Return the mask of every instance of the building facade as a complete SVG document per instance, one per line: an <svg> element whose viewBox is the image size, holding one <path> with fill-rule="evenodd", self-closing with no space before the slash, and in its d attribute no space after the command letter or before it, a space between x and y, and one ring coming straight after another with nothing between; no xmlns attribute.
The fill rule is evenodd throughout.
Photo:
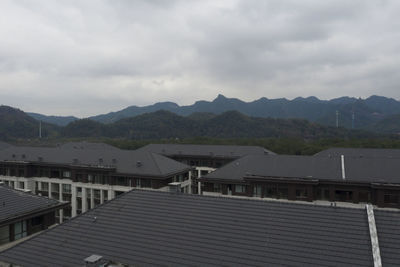
<svg viewBox="0 0 400 267"><path fill-rule="evenodd" d="M334 202L371 203L381 207L400 208L400 159L392 158L346 157L342 155L338 157L310 156L289 156L285 155L267 156L256 156L250 155L237 160L208 175L197 179L201 183L203 194L220 195L226 195L293 200L312 201L320 200Z"/></svg>
<svg viewBox="0 0 400 267"><path fill-rule="evenodd" d="M160 190L168 190L168 183L179 182L184 193L191 193L191 167L162 156L156 154L145 152L126 151L100 144L96 145L88 143L77 143L51 148L17 147L10 147L0 150L0 181L13 188L29 190L33 193L53 199L72 203L69 207L64 208L58 216L62 218L70 218L97 206L133 188L140 188Z"/></svg>

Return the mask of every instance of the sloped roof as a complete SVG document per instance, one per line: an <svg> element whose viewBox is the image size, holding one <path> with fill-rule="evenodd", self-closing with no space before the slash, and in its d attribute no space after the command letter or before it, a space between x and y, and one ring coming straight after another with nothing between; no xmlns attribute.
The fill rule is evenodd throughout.
<svg viewBox="0 0 400 267"><path fill-rule="evenodd" d="M378 237L382 260L382 266L398 266L400 262L400 241L400 212L393 212L381 210L374 210L375 218L377 227Z"/></svg>
<svg viewBox="0 0 400 267"><path fill-rule="evenodd" d="M0 261L26 266L81 266L84 259L94 254L116 261L137 266L334 266L373 266L373 261L367 215L365 209L357 209L240 199L211 197L152 191L133 190L88 212L1 253ZM381 250L384 263L389 263L398 258L396 248L400 247L400 239L387 235L380 240L382 244ZM393 216L397 218L399 214L395 212L376 212L378 237L392 230L397 230L399 224L394 228L388 223Z"/></svg>
<svg viewBox="0 0 400 267"><path fill-rule="evenodd" d="M60 145L61 148L67 148L72 149L70 148L78 149L82 149L101 150L120 150L119 148L103 143L98 143L82 141L83 142L70 142Z"/></svg>
<svg viewBox="0 0 400 267"><path fill-rule="evenodd" d="M137 150L138 151L146 151L161 154L167 156L192 156L209 157L232 158L238 158L246 155L253 154L257 155L270 154L276 154L271 151L259 146L247 146L225 145L206 145L184 144L149 144Z"/></svg>
<svg viewBox="0 0 400 267"><path fill-rule="evenodd" d="M11 220L15 218L21 217L31 213L41 212L42 211L53 207L55 208L63 204L56 200L27 193L10 188L6 186L0 185L0 225L6 221Z"/></svg>
<svg viewBox="0 0 400 267"><path fill-rule="evenodd" d="M251 178L252 176L272 178L290 178L338 180L343 181L341 159L340 157L325 157L303 156L281 155L270 156L266 155L249 155L234 161L203 177L204 179L209 180L215 179L222 180L231 180L244 181L244 178ZM364 158L344 157L345 175L345 181L369 182L386 183L400 183L400 162L398 159L382 158Z"/></svg>
<svg viewBox="0 0 400 267"><path fill-rule="evenodd" d="M77 147L73 146L45 147L10 147L0 151L0 161L38 162L67 165L77 165L103 168L104 167L115 167L117 173L136 175L153 176L159 176L161 177L171 175L190 169L190 167L186 165L163 156L143 151L134 151L115 149L98 149Z"/></svg>
<svg viewBox="0 0 400 267"><path fill-rule="evenodd" d="M12 146L12 145L5 142L0 141L0 150L7 148Z"/></svg>
<svg viewBox="0 0 400 267"><path fill-rule="evenodd" d="M384 149L364 148L329 148L331 149L324 150L320 152L315 154L314 156L321 157L339 157L343 154L347 159L347 157L370 158L395 158L400 159L400 149Z"/></svg>

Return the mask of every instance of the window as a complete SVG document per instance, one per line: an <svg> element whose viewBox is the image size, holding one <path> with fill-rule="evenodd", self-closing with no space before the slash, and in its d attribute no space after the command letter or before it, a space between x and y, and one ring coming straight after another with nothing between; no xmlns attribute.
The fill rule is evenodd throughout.
<svg viewBox="0 0 400 267"><path fill-rule="evenodd" d="M213 186L213 192L219 192L220 194L221 190L221 184L217 183L214 183Z"/></svg>
<svg viewBox="0 0 400 267"><path fill-rule="evenodd" d="M235 185L235 192L238 193L245 193L246 191L246 186L244 185Z"/></svg>
<svg viewBox="0 0 400 267"><path fill-rule="evenodd" d="M308 197L308 193L306 188L297 188L296 191L296 198L299 199L304 199Z"/></svg>
<svg viewBox="0 0 400 267"><path fill-rule="evenodd" d="M25 172L24 169L18 169L18 176L20 177L24 177L25 176Z"/></svg>
<svg viewBox="0 0 400 267"><path fill-rule="evenodd" d="M0 247L3 244L8 243L10 241L9 238L9 225L5 225L7 226L0 227Z"/></svg>
<svg viewBox="0 0 400 267"><path fill-rule="evenodd" d="M278 198L280 198L287 199L288 197L288 188L289 187L285 186L279 185L281 186L278 186L277 190Z"/></svg>
<svg viewBox="0 0 400 267"><path fill-rule="evenodd" d="M46 182L41 182L41 191L48 191L49 189L49 184Z"/></svg>
<svg viewBox="0 0 400 267"><path fill-rule="evenodd" d="M359 194L359 202L368 203L371 201L371 195L369 191L360 191Z"/></svg>
<svg viewBox="0 0 400 267"><path fill-rule="evenodd" d="M277 187L272 185L268 185L267 188L266 192L266 196L270 198L277 198L278 194L277 196Z"/></svg>
<svg viewBox="0 0 400 267"><path fill-rule="evenodd" d="M63 173L63 177L68 178L72 177L71 176L71 172L69 171L64 171Z"/></svg>
<svg viewBox="0 0 400 267"><path fill-rule="evenodd" d="M262 197L262 186L260 185L254 185L253 196L256 197Z"/></svg>
<svg viewBox="0 0 400 267"><path fill-rule="evenodd" d="M14 224L14 240L17 240L22 238L26 236L27 236L27 232L26 221L21 221Z"/></svg>
<svg viewBox="0 0 400 267"><path fill-rule="evenodd" d="M103 180L101 175L94 175L94 183L97 184L102 184L103 183L102 180Z"/></svg>
<svg viewBox="0 0 400 267"><path fill-rule="evenodd" d="M51 183L51 189L52 193L58 193L59 191L59 184L55 183Z"/></svg>
<svg viewBox="0 0 400 267"><path fill-rule="evenodd" d="M316 191L316 199L321 200L328 200L329 202L330 198L330 190L327 188L318 188Z"/></svg>
<svg viewBox="0 0 400 267"><path fill-rule="evenodd" d="M335 199L336 201L351 202L353 198L353 191L345 190L335 190Z"/></svg>
<svg viewBox="0 0 400 267"><path fill-rule="evenodd" d="M19 187L20 189L24 189L25 187L25 183L23 182L19 182Z"/></svg>
<svg viewBox="0 0 400 267"><path fill-rule="evenodd" d="M39 217L35 217L31 219L31 224L34 228L34 226L38 226L42 224L43 220L43 216L37 216Z"/></svg>
<svg viewBox="0 0 400 267"><path fill-rule="evenodd" d="M62 184L62 192L65 193L71 194L71 185L69 184Z"/></svg>
<svg viewBox="0 0 400 267"><path fill-rule="evenodd" d="M124 186L128 186L128 182L126 177L117 177L116 181L116 185Z"/></svg>
<svg viewBox="0 0 400 267"><path fill-rule="evenodd" d="M82 187L76 187L77 193L77 197L82 197Z"/></svg>
<svg viewBox="0 0 400 267"><path fill-rule="evenodd" d="M93 189L94 198L96 199L100 199L100 190L98 189Z"/></svg>
<svg viewBox="0 0 400 267"><path fill-rule="evenodd" d="M141 187L144 188L151 188L151 179L142 179L141 183Z"/></svg>
<svg viewBox="0 0 400 267"><path fill-rule="evenodd" d="M384 197L384 203L389 204L398 204L399 202L399 195L395 194L385 194Z"/></svg>
<svg viewBox="0 0 400 267"><path fill-rule="evenodd" d="M136 187L140 188L141 186L141 179L136 179Z"/></svg>

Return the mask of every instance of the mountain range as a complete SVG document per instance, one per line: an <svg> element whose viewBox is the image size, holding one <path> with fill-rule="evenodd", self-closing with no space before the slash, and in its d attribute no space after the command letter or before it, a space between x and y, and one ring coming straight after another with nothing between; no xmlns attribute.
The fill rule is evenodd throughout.
<svg viewBox="0 0 400 267"><path fill-rule="evenodd" d="M299 138L310 140L325 138L353 138L362 137L373 138L379 135L361 130L351 130L340 127L325 126L302 119L291 119L269 118L251 117L235 111L228 111L220 114L206 113L194 113L188 116L181 116L169 111L161 110L132 117L121 119L115 122L105 124L89 119L83 119L74 121L65 126L59 126L35 120L22 111L11 107L0 106L0 139L4 140L27 139L37 139L40 125L43 139L56 138L110 138L143 140L148 139L168 139L201 137L224 138L263 138L267 137L278 138Z"/></svg>
<svg viewBox="0 0 400 267"><path fill-rule="evenodd" d="M183 116L187 116L198 113L208 113L217 115L229 111L236 111L248 116L264 118L280 118L285 119L294 118L303 119L321 124L327 126L336 126L336 112L338 112L338 125L347 128L363 129L373 131L389 133L398 133L397 129L400 129L400 123L396 119L398 114L400 114L400 102L394 99L375 95L365 99L349 97L342 97L329 100L321 100L315 97L310 97L304 98L300 97L290 100L284 98L274 99L261 98L251 102L247 102L234 98L228 98L222 95L218 95L213 101L197 101L193 105L181 106L172 102L162 102L147 106L140 107L136 106L131 106L119 111L99 115L90 117L87 119L106 124L114 123L119 120L157 111L162 110L168 111ZM46 116L34 113L28 113L33 118L62 126L79 119L71 116L67 117ZM387 127L382 127L378 122L392 125Z"/></svg>

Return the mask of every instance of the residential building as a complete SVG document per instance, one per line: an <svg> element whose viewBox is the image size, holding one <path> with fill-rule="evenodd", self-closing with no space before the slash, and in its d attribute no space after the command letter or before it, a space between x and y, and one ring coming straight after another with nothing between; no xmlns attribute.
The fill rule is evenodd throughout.
<svg viewBox="0 0 400 267"><path fill-rule="evenodd" d="M73 217L113 198L117 195L135 188L150 188L158 190L167 190L169 183L180 182L183 192L191 193L191 167L158 154L142 151L127 151L103 144L83 143L71 143L55 147L22 147L10 146L0 149L0 180L12 188L29 189L32 193L58 200L70 202L71 207L63 209L61 216L65 218Z"/></svg>
<svg viewBox="0 0 400 267"><path fill-rule="evenodd" d="M341 157L342 155L346 158L352 157L359 158L387 158L400 159L400 149L391 149L369 148L330 148L315 154L314 156L323 157Z"/></svg>
<svg viewBox="0 0 400 267"><path fill-rule="evenodd" d="M138 151L144 151L159 154L193 167L195 170L192 175L194 179L205 175L235 160L247 155L275 155L275 153L262 147L256 146L217 145L206 145L184 144L149 144L137 150ZM194 182L192 192L197 193L199 189Z"/></svg>
<svg viewBox="0 0 400 267"><path fill-rule="evenodd" d="M50 226L56 224L56 212L69 204L31 194L20 190L16 190L0 184L0 250L6 244L20 239L46 229Z"/></svg>
<svg viewBox="0 0 400 267"><path fill-rule="evenodd" d="M281 202L206 196L143 190L133 190L118 197L65 223L57 226L0 254L0 266L94 266L353 266L397 266L400 261L400 223L400 212L374 209L369 204L364 208L347 208L313 205L302 203L285 203Z"/></svg>
<svg viewBox="0 0 400 267"><path fill-rule="evenodd" d="M278 155L273 156L263 155L248 155L233 162L207 175L196 179L201 183L203 194L231 195L264 198L271 198L309 201L322 200L334 202L372 203L381 207L400 208L400 162L398 158L369 157L321 156L300 156Z"/></svg>

